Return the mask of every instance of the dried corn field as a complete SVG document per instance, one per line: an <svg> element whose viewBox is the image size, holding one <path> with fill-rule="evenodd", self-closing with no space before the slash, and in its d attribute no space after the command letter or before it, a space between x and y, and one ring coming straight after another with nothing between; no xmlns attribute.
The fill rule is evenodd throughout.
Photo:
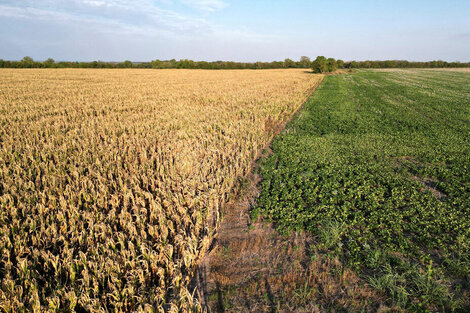
<svg viewBox="0 0 470 313"><path fill-rule="evenodd" d="M245 175L254 159L280 126L285 123L307 98L322 77L299 70L227 71L171 70L2 70L0 76L0 304L5 312L34 311L188 311L195 305L187 286L195 266L208 246L222 206L227 200L238 177Z"/></svg>

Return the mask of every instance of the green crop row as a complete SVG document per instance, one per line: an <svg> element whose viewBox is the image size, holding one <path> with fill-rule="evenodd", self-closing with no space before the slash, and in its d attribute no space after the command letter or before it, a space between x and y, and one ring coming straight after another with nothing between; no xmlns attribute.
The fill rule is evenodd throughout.
<svg viewBox="0 0 470 313"><path fill-rule="evenodd" d="M253 211L253 218L262 215L274 221L281 232L304 229L318 238L315 248L338 257L361 274L368 283L382 294L388 306L407 311L468 311L470 305L470 72L412 70L408 71L363 71L346 75L328 76L310 100L272 145L273 155L260 161L260 169L263 179L258 205Z"/></svg>

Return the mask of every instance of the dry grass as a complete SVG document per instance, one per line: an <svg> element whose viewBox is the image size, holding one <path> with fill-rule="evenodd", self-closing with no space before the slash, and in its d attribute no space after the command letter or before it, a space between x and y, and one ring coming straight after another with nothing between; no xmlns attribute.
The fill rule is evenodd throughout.
<svg viewBox="0 0 470 313"><path fill-rule="evenodd" d="M384 301L364 280L337 259L331 259L318 251L313 261L310 249L314 244L307 236L296 234L286 238L271 232L269 225L265 225L265 230L260 231L258 224L254 230L250 230L245 238L238 238L230 242L224 242L211 252L210 269L210 285L206 298L206 303L212 312L323 312L331 310L346 311L359 311L376 312Z"/></svg>
<svg viewBox="0 0 470 313"><path fill-rule="evenodd" d="M0 307L7 312L61 310L113 311L188 310L194 303L187 286L195 265L208 245L219 216L219 209L226 200L237 178L246 174L254 158L277 130L307 98L323 76L308 74L301 70L226 71L169 70L0 70Z"/></svg>

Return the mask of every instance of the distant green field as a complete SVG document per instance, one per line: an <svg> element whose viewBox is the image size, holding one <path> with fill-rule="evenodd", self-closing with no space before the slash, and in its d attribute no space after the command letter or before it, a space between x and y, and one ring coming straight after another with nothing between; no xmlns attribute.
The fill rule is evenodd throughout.
<svg viewBox="0 0 470 313"><path fill-rule="evenodd" d="M312 98L275 140L272 145L273 155L260 161L263 180L257 207L253 211L253 217L261 215L275 222L281 232L304 229L315 235L318 244L313 249L340 259L360 273L368 283L382 295L390 307L414 312L439 311L469 312L470 305L470 72L418 70L400 71L361 71L347 75L327 76Z"/></svg>

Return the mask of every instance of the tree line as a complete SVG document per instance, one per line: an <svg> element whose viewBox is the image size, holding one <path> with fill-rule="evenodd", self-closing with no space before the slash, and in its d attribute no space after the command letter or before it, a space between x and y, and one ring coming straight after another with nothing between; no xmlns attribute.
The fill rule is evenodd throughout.
<svg viewBox="0 0 470 313"><path fill-rule="evenodd" d="M19 61L9 61L0 59L0 68L142 68L165 69L268 69L293 68L312 68L314 72L321 73L331 72L340 69L367 68L459 68L470 67L470 62L465 63L457 62L447 62L442 60L425 62L412 62L404 60L364 61L349 61L337 60L320 56L313 61L307 56L302 56L298 62L287 58L283 61L263 62L256 62L252 63L246 62L218 61L208 62L204 61L182 60L154 60L150 62L132 62L128 60L121 62L105 62L101 61L85 62L73 62L65 61L57 62L51 58L44 61L36 61L29 57L25 57Z"/></svg>

